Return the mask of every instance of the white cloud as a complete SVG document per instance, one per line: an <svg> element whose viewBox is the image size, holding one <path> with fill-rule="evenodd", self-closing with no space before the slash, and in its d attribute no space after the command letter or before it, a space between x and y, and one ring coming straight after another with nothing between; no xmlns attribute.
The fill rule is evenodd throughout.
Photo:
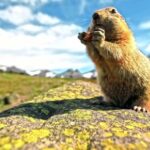
<svg viewBox="0 0 150 150"><path fill-rule="evenodd" d="M41 26L35 25L28 23L30 24L25 24L18 27L17 30L30 33L34 33L43 32L41 31L46 30Z"/></svg>
<svg viewBox="0 0 150 150"><path fill-rule="evenodd" d="M28 7L22 6L11 6L3 10L0 10L0 19L7 21L16 25L21 24L27 22L32 19L33 19L33 15L31 11Z"/></svg>
<svg viewBox="0 0 150 150"><path fill-rule="evenodd" d="M46 4L50 2L61 2L64 0L1 0L0 3L1 6L5 6L10 4L14 4L23 5L21 4L26 5L27 5L31 7L38 7Z"/></svg>
<svg viewBox="0 0 150 150"><path fill-rule="evenodd" d="M149 35L144 35L146 36L139 35L141 36L137 36L136 39L138 48L143 52L145 53L143 54L149 55L150 53L150 40Z"/></svg>
<svg viewBox="0 0 150 150"><path fill-rule="evenodd" d="M91 62L84 61L85 59L85 55L77 55L80 53L85 53L85 48L80 42L77 38L78 32L81 32L82 28L81 27L74 24L69 25L65 24L61 24L45 29L45 28L41 26L36 26L31 24L26 24L15 29L17 30L9 30L9 31L2 29L0 29L0 41L2 41L0 45L0 64L7 65L14 65L20 67L24 69L39 69L43 68L52 69L58 69L77 68L81 68L86 67L91 65ZM36 32L39 31L36 35L32 35L25 32L23 31L29 31L31 30Z"/></svg>
<svg viewBox="0 0 150 150"><path fill-rule="evenodd" d="M7 0L0 3L14 3L23 4L27 5L34 6L45 4L50 0Z"/></svg>
<svg viewBox="0 0 150 150"><path fill-rule="evenodd" d="M148 55L150 55L150 40L149 43L145 45L144 49L143 49L145 54Z"/></svg>
<svg viewBox="0 0 150 150"><path fill-rule="evenodd" d="M143 30L150 29L150 21L145 21L147 22L144 22L139 25L139 29L145 29Z"/></svg>
<svg viewBox="0 0 150 150"><path fill-rule="evenodd" d="M15 6L11 6L3 10L0 10L0 19L4 20L5 21L9 22L15 25L18 25L28 23L31 21L36 21L42 24L47 25L53 25L61 22L60 19L59 19L55 17L50 16L41 12L36 13L38 14L33 14L33 13L30 8L25 6L19 5Z"/></svg>
<svg viewBox="0 0 150 150"><path fill-rule="evenodd" d="M86 59L80 57L67 54L63 54L59 55L57 54L53 54L55 55L42 55L29 57L25 56L19 56L5 55L2 57L0 57L0 64L5 64L6 66L10 66L14 65L23 69L29 70L42 69L48 69L52 70L61 69L63 69L61 70L70 68L77 69L81 69L85 67L93 67L92 63L89 61L83 61L83 59Z"/></svg>
<svg viewBox="0 0 150 150"><path fill-rule="evenodd" d="M49 16L40 12L35 16L35 18L39 23L47 25L50 24L51 25L59 23L60 21L58 18Z"/></svg>

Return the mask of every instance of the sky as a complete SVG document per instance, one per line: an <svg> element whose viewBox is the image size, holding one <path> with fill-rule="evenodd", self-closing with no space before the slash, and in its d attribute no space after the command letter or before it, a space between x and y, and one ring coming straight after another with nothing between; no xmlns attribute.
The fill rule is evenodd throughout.
<svg viewBox="0 0 150 150"><path fill-rule="evenodd" d="M85 46L81 44L77 37L79 32L85 31L90 23L92 15L94 11L105 7L112 6L116 7L120 13L124 16L129 26L132 30L136 40L137 44L141 51L147 55L150 53L150 14L150 1L148 0L79 0L0 0L0 65L15 66L26 70L30 70L45 69L52 70L56 72L60 72L65 70L69 68L75 69L79 69L81 72L85 72L94 68L93 64L86 54Z"/></svg>

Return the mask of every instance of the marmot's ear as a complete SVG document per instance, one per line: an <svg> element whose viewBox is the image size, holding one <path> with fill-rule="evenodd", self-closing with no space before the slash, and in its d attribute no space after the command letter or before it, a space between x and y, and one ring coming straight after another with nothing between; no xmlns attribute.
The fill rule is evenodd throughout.
<svg viewBox="0 0 150 150"><path fill-rule="evenodd" d="M113 14L117 13L117 10L114 8L112 8L110 12Z"/></svg>

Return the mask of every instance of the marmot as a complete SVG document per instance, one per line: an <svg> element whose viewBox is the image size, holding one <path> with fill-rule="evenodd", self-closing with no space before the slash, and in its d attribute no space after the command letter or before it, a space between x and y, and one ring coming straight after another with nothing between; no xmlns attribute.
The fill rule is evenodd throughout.
<svg viewBox="0 0 150 150"><path fill-rule="evenodd" d="M138 111L150 111L150 62L148 58L138 49L133 35L125 20L116 9L112 7L102 9L98 10L94 13L92 17L93 17L92 22L87 32L79 33L78 37L82 43L86 45L87 52L90 57L94 63L96 67L97 73L98 74L97 78L102 90L106 96L106 101L118 107L125 108L132 108Z"/></svg>

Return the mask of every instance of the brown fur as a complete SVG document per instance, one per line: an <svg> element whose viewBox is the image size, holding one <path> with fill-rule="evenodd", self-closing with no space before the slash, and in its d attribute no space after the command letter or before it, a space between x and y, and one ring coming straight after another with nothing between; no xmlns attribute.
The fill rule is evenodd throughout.
<svg viewBox="0 0 150 150"><path fill-rule="evenodd" d="M130 107L138 106L143 107L150 112L150 63L149 59L140 52L137 47L132 33L127 24L123 18L119 13L115 11L115 14L112 10L116 8L109 7L109 8L102 9L95 12L100 16L98 20L94 20L92 24L88 30L88 32L91 32L93 37L95 27L98 26L104 31L104 35L97 41L84 41L84 37L83 39L82 36L79 37L82 43L86 44L88 54L94 63L98 74L98 81L109 102L117 106L124 107Z"/></svg>

